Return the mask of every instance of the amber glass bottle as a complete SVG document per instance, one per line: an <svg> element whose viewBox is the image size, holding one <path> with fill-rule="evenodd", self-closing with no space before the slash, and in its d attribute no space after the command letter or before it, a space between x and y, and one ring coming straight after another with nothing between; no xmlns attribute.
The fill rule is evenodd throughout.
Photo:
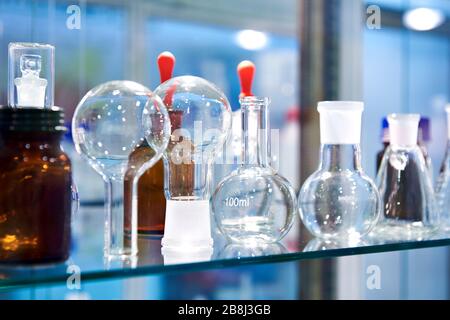
<svg viewBox="0 0 450 320"><path fill-rule="evenodd" d="M66 260L69 254L72 193L71 163L68 157L60 147L60 141L64 134L63 115L61 109L54 107L50 109L22 108L18 109L0 106L0 263L25 264L59 262Z"/></svg>
<svg viewBox="0 0 450 320"><path fill-rule="evenodd" d="M138 185L137 205L138 215L138 232L141 234L156 235L162 235L164 231L166 200L164 194L164 166L162 158L154 166L149 169L139 178ZM125 176L124 195L124 210L129 213L132 209L132 188L133 180L137 173L135 168L139 168L152 157L154 152L148 144L145 142L130 154L128 168Z"/></svg>

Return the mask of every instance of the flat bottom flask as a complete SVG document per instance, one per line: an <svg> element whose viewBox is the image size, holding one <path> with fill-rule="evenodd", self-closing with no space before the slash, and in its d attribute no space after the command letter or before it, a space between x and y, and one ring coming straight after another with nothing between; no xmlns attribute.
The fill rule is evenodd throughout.
<svg viewBox="0 0 450 320"><path fill-rule="evenodd" d="M432 184L423 154L417 143L417 127L420 115L392 115L388 117L391 134L391 144L385 152L377 179L383 206L383 214L373 234L374 237L389 240L419 240L432 234L436 229L436 214L433 189Z"/></svg>
<svg viewBox="0 0 450 320"><path fill-rule="evenodd" d="M378 234L382 234L391 239L402 238L411 239L424 237L429 233L434 231L435 227L430 222L430 214L427 203L429 196L427 194L431 189L431 183L424 182L420 170L420 166L417 162L407 159L412 156L409 152L403 151L399 153L394 152L391 148L386 151L386 161L382 165L383 170L382 174L385 180L381 192L384 205L384 213L376 230ZM418 148L415 152L421 152Z"/></svg>

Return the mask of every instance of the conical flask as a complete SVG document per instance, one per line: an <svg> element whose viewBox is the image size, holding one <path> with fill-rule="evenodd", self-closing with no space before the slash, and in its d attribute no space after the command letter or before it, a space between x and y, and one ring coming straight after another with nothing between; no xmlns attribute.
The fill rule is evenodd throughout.
<svg viewBox="0 0 450 320"><path fill-rule="evenodd" d="M446 109L447 115L448 137L447 144L447 148L444 160L442 164L436 187L436 194L437 208L439 215L439 224L442 230L446 231L450 231L450 105L448 105Z"/></svg>
<svg viewBox="0 0 450 320"><path fill-rule="evenodd" d="M384 155L377 178L378 186L383 204L383 213L374 234L378 237L390 240L420 240L435 230L436 218L435 202L431 179L424 156L417 143L418 129L420 114L390 114L388 118L390 137L390 144Z"/></svg>

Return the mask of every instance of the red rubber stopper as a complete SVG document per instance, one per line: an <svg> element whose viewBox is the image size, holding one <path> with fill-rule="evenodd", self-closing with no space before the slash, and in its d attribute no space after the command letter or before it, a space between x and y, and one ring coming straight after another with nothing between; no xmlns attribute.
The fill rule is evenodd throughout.
<svg viewBox="0 0 450 320"><path fill-rule="evenodd" d="M253 96L252 89L253 78L254 76L255 70L255 66L251 61L245 60L241 62L240 62L237 68L237 72L240 80L241 90L241 92L240 97L251 96Z"/></svg>
<svg viewBox="0 0 450 320"><path fill-rule="evenodd" d="M175 63L175 57L171 52L167 51L165 51L160 54L157 59L157 63L159 68L160 75L160 79L161 83L162 83L172 78L173 71Z"/></svg>

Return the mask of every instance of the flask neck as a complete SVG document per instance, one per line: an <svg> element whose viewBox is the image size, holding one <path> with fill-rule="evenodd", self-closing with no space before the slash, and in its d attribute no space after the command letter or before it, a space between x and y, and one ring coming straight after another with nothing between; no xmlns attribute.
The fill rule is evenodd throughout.
<svg viewBox="0 0 450 320"><path fill-rule="evenodd" d="M269 135L270 129L268 112L269 98L247 97L241 99L242 125L243 133L242 137L243 153L243 166L255 166L266 167L270 166L270 144Z"/></svg>
<svg viewBox="0 0 450 320"><path fill-rule="evenodd" d="M328 171L338 171L345 170L360 171L362 170L361 163L361 153L359 144L321 144L321 150L320 169Z"/></svg>

